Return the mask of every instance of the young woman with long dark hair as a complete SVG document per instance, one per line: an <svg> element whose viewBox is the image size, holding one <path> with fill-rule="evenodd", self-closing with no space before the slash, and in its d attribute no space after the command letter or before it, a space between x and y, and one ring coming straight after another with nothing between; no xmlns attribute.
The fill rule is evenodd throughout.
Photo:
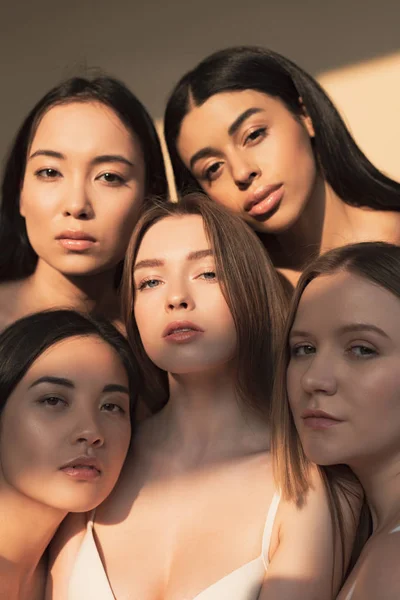
<svg viewBox="0 0 400 600"><path fill-rule="evenodd" d="M209 56L182 77L170 95L165 114L165 136L179 190L201 188L213 199L240 214L259 235L270 254L274 265L294 284L308 260L329 249L357 241L379 240L400 243L400 185L379 171L360 150L335 107L321 86L307 73L293 62L273 51L257 47L245 46L225 49Z"/></svg>
<svg viewBox="0 0 400 600"><path fill-rule="evenodd" d="M74 311L56 310L34 314L14 322L0 334L0 597L21 600L43 600L47 574L46 548L61 522L70 511L82 512L92 509L105 499L115 485L129 447L139 381L138 367L126 339L107 321L90 319Z"/></svg>
<svg viewBox="0 0 400 600"><path fill-rule="evenodd" d="M29 313L53 307L69 307L104 315L116 322L120 319L118 288L124 255L140 209L148 197L155 195L166 196L167 186L160 146L154 126L144 107L125 85L110 77L98 77L93 79L73 78L63 82L48 92L29 113L18 132L6 164L2 183L0 217L0 328Z"/></svg>

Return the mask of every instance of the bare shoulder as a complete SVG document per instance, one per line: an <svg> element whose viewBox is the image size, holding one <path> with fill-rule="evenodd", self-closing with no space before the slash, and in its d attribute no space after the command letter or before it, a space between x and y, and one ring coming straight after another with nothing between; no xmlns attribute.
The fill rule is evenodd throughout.
<svg viewBox="0 0 400 600"><path fill-rule="evenodd" d="M311 474L311 487L301 503L281 501L278 511L271 542L270 555L270 563L259 600L267 600L278 597L282 600L330 600L335 597L342 584L343 572L343 564L348 562L357 527L358 506L350 506L347 501L343 501L343 516L345 536L344 545L336 543L338 533L333 516L328 491L321 473L316 467Z"/></svg>
<svg viewBox="0 0 400 600"><path fill-rule="evenodd" d="M357 570L357 575L352 600L390 600L398 600L400 597L400 532L396 533L381 535L375 539L372 538L368 543L367 552L361 558L362 563Z"/></svg>
<svg viewBox="0 0 400 600"><path fill-rule="evenodd" d="M70 513L64 520L57 531L50 545L49 552L49 568L46 592L46 600L63 600L67 598L67 584L86 531L87 517L87 513Z"/></svg>

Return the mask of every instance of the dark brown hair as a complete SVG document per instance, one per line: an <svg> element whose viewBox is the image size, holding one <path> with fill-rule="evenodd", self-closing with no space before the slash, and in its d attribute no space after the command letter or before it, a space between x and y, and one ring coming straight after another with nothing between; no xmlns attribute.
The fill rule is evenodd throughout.
<svg viewBox="0 0 400 600"><path fill-rule="evenodd" d="M25 220L19 213L19 204L20 192L25 173L27 154L36 131L44 115L54 106L77 102L96 102L109 107L118 117L128 130L138 138L143 153L145 164L145 197L155 196L166 197L168 193L167 182L160 143L153 123L145 108L132 92L121 82L111 77L100 76L92 78L75 77L62 82L43 96L28 114L17 133L5 165L1 188L0 221L0 282L23 278L32 274L36 267L38 257L31 245L26 231Z"/></svg>
<svg viewBox="0 0 400 600"><path fill-rule="evenodd" d="M139 247L147 231L155 224L165 218L198 215L202 217L206 233L215 258L217 275L223 293L235 323L237 335L237 385L238 393L245 403L266 417L269 415L275 364L278 347L283 328L287 302L276 273L260 241L243 220L200 193L192 193L180 199L178 203L169 202L157 204L145 210L136 227L128 249L123 276L122 292L123 312L129 338L139 357L147 385L143 398L152 409L166 403L168 396L167 374L154 365L145 353L134 317L135 289L133 271Z"/></svg>

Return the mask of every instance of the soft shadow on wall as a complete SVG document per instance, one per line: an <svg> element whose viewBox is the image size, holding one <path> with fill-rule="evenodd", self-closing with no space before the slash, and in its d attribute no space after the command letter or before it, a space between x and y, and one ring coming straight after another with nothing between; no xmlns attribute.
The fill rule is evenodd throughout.
<svg viewBox="0 0 400 600"><path fill-rule="evenodd" d="M205 0L201 2L145 0L73 0L56 4L51 0L36 0L30 3L3 3L0 25L0 79L2 83L0 155L1 162L21 121L35 102L51 87L65 77L84 73L92 67L98 67L122 79L144 103L156 119L161 119L169 91L182 74L211 52L231 45L252 44L270 47L292 59L314 75L322 74L321 79L339 106L359 142L369 156L387 172L400 179L400 170L392 151L392 140L398 138L400 123L400 112L394 104L400 93L399 39L400 3L391 0L338 0L331 2L316 0L241 0ZM379 89L383 84L386 92L379 97Z"/></svg>

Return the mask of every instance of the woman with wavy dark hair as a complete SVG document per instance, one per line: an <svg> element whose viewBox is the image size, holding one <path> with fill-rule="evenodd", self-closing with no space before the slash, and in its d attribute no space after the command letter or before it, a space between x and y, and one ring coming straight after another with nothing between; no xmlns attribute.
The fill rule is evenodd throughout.
<svg viewBox="0 0 400 600"><path fill-rule="evenodd" d="M117 480L130 444L131 424L134 415L139 381L138 365L124 336L105 320L89 318L74 311L56 310L37 313L16 321L0 334L0 567L1 597L25 600L43 600L47 573L47 546L67 513L91 510L107 497Z"/></svg>
<svg viewBox="0 0 400 600"><path fill-rule="evenodd" d="M0 328L28 313L53 307L66 306L102 314L116 321L120 318L117 288L119 283L123 258L140 209L148 197L155 195L166 196L167 186L161 150L154 126L145 108L124 84L110 77L101 76L93 79L73 78L63 82L48 92L29 113L18 132L5 166L0 213Z"/></svg>
<svg viewBox="0 0 400 600"><path fill-rule="evenodd" d="M170 95L165 114L165 136L179 190L201 187L210 197L240 214L259 235L269 252L274 264L293 284L309 259L331 248L358 241L383 240L397 244L400 240L400 185L375 168L358 147L334 105L319 84L299 66L273 51L257 47L246 46L229 48L212 54L183 76Z"/></svg>

